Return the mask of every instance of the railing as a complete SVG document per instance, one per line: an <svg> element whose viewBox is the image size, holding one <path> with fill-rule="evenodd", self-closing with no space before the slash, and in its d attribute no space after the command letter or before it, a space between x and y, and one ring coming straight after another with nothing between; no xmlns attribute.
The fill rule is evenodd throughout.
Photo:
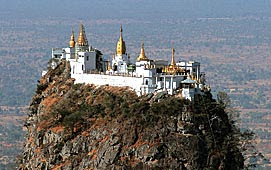
<svg viewBox="0 0 271 170"><path fill-rule="evenodd" d="M142 84L141 87L147 87L152 88L156 88L158 86L156 84L146 85L147 84Z"/></svg>

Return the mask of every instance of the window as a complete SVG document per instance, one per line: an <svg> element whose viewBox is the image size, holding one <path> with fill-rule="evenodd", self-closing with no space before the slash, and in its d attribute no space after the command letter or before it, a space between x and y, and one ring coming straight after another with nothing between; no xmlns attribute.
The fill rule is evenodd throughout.
<svg viewBox="0 0 271 170"><path fill-rule="evenodd" d="M162 73L162 68L156 68L156 72L158 73Z"/></svg>
<svg viewBox="0 0 271 170"><path fill-rule="evenodd" d="M147 81L146 79L145 84L148 85L148 80Z"/></svg>
<svg viewBox="0 0 271 170"><path fill-rule="evenodd" d="M84 70L84 65L82 65L82 70Z"/></svg>
<svg viewBox="0 0 271 170"><path fill-rule="evenodd" d="M117 66L118 65L114 64L113 69L115 71L117 71Z"/></svg>
<svg viewBox="0 0 271 170"><path fill-rule="evenodd" d="M86 60L89 61L89 57L88 55Z"/></svg>

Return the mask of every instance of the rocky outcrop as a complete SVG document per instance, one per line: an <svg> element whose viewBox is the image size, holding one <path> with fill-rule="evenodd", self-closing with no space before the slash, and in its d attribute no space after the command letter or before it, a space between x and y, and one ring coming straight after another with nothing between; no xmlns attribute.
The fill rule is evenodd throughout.
<svg viewBox="0 0 271 170"><path fill-rule="evenodd" d="M62 62L54 69L49 71L40 81L30 106L30 111L25 125L28 130L27 139L21 161L20 169L146 169L241 169L243 165L243 158L238 148L238 139L234 138L231 124L223 108L218 105L208 94L191 103L176 96L169 96L162 93L139 97L127 88L122 88L106 86L96 87L92 85L75 85L69 75L69 63ZM202 104L204 98L204 107Z"/></svg>

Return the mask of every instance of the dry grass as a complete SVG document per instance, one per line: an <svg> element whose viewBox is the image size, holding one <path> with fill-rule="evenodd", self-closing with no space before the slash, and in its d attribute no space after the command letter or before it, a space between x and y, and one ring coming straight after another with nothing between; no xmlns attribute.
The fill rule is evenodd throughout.
<svg viewBox="0 0 271 170"><path fill-rule="evenodd" d="M52 170L59 170L64 168L61 168L69 163L69 161L67 161L65 162L60 164L55 166L55 167L52 168Z"/></svg>
<svg viewBox="0 0 271 170"><path fill-rule="evenodd" d="M59 125L58 126L51 128L52 132L57 133L64 131L64 126L60 125Z"/></svg>
<svg viewBox="0 0 271 170"><path fill-rule="evenodd" d="M93 160L97 158L96 152L97 154L97 149L92 149L88 154L89 157L90 155L91 159L92 160Z"/></svg>

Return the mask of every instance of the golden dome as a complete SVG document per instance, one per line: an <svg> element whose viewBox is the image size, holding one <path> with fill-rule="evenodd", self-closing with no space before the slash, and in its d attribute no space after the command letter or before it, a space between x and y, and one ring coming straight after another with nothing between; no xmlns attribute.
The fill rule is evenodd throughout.
<svg viewBox="0 0 271 170"><path fill-rule="evenodd" d="M144 42L142 42L140 55L138 56L137 61L147 61L150 60L146 57L144 47Z"/></svg>
<svg viewBox="0 0 271 170"><path fill-rule="evenodd" d="M72 29L72 33L69 44L70 44L70 48L74 48L75 46L74 35L74 31Z"/></svg>
<svg viewBox="0 0 271 170"><path fill-rule="evenodd" d="M117 43L116 52L117 55L121 55L126 53L126 49L125 42L123 41L122 34L122 30L123 32L122 27L121 25L120 30L120 35L119 39Z"/></svg>
<svg viewBox="0 0 271 170"><path fill-rule="evenodd" d="M86 37L84 27L82 23L80 25L80 30L79 35L77 40L77 44L80 46L88 46L88 42Z"/></svg>

